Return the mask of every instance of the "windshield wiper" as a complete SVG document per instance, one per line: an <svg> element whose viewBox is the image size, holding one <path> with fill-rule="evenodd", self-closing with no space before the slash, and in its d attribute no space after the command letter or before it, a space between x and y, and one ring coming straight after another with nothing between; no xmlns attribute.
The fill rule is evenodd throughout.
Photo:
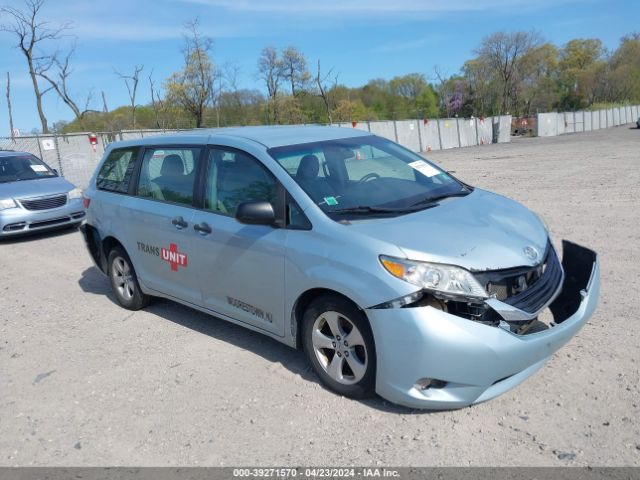
<svg viewBox="0 0 640 480"><path fill-rule="evenodd" d="M358 206L339 209L328 212L328 213L343 214L375 214L382 213L386 214L405 213L414 212L428 208L432 208L438 205L437 202L426 206L420 206L420 208L416 208L412 206L404 208L392 208L369 206Z"/></svg>
<svg viewBox="0 0 640 480"><path fill-rule="evenodd" d="M458 192L439 195L425 198L411 205L416 206L438 202L440 200L445 199L451 197L461 197L466 196L471 192L466 190Z"/></svg>

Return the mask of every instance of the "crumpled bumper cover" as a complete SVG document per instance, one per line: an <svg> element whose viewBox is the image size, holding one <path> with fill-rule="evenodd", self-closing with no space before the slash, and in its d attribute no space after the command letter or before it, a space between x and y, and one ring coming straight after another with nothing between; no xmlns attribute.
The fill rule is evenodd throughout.
<svg viewBox="0 0 640 480"><path fill-rule="evenodd" d="M599 260L593 251L569 242L563 242L563 265L565 276L561 292L550 306L555 318L555 326L541 332L522 335L518 335L501 328L486 325L452 315L429 306L404 308L366 309L376 341L377 363L376 391L382 397L395 403L414 408L443 409L457 408L488 400L516 386L541 368L548 358L572 338L593 314L598 301L600 285ZM416 381L423 378L432 378L446 382L445 387L422 390L415 387Z"/></svg>

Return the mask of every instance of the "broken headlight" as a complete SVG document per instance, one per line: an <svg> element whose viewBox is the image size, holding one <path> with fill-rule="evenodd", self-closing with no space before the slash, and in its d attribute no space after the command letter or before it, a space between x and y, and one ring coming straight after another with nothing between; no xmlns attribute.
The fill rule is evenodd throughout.
<svg viewBox="0 0 640 480"><path fill-rule="evenodd" d="M398 278L427 290L453 296L460 296L482 299L489 297L487 292L470 272L460 267L449 265L416 261L384 256L380 256L381 263L389 273Z"/></svg>

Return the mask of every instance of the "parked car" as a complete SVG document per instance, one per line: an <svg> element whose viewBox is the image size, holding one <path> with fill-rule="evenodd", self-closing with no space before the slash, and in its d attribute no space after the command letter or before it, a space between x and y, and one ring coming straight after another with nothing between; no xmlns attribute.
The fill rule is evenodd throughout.
<svg viewBox="0 0 640 480"><path fill-rule="evenodd" d="M63 178L45 163L30 153L13 151L0 151L0 238L64 227L78 226L83 220L85 216L82 199L82 191Z"/></svg>
<svg viewBox="0 0 640 480"><path fill-rule="evenodd" d="M109 278L116 298L123 307L134 310L145 307L154 297L164 297L262 333L291 346L302 347L322 383L344 396L359 398L376 393L391 401L414 408L448 409L485 401L509 390L533 374L586 323L596 307L599 291L599 262L595 252L564 240L562 264L542 220L517 202L466 184L422 157L386 139L350 128L308 127L250 127L196 132L115 143L108 147L85 193L88 204L87 220L82 229L93 260ZM553 319L545 322L540 313L550 310Z"/></svg>
<svg viewBox="0 0 640 480"><path fill-rule="evenodd" d="M640 129L640 117L638 117L636 124L638 129Z"/></svg>

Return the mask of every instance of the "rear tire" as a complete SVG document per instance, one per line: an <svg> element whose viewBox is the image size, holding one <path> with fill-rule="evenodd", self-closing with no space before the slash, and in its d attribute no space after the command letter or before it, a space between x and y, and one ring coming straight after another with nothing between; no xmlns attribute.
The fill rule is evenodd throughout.
<svg viewBox="0 0 640 480"><path fill-rule="evenodd" d="M129 257L122 247L116 246L109 252L108 261L108 274L111 284L112 290L121 306L130 310L139 310L150 304L152 297L143 293L140 288L135 271Z"/></svg>
<svg viewBox="0 0 640 480"><path fill-rule="evenodd" d="M373 335L367 319L363 312L347 300L338 296L324 295L312 301L304 313L302 324L302 337L304 350L314 370L323 384L332 390L347 397L359 399L373 396L375 391L376 356Z"/></svg>

